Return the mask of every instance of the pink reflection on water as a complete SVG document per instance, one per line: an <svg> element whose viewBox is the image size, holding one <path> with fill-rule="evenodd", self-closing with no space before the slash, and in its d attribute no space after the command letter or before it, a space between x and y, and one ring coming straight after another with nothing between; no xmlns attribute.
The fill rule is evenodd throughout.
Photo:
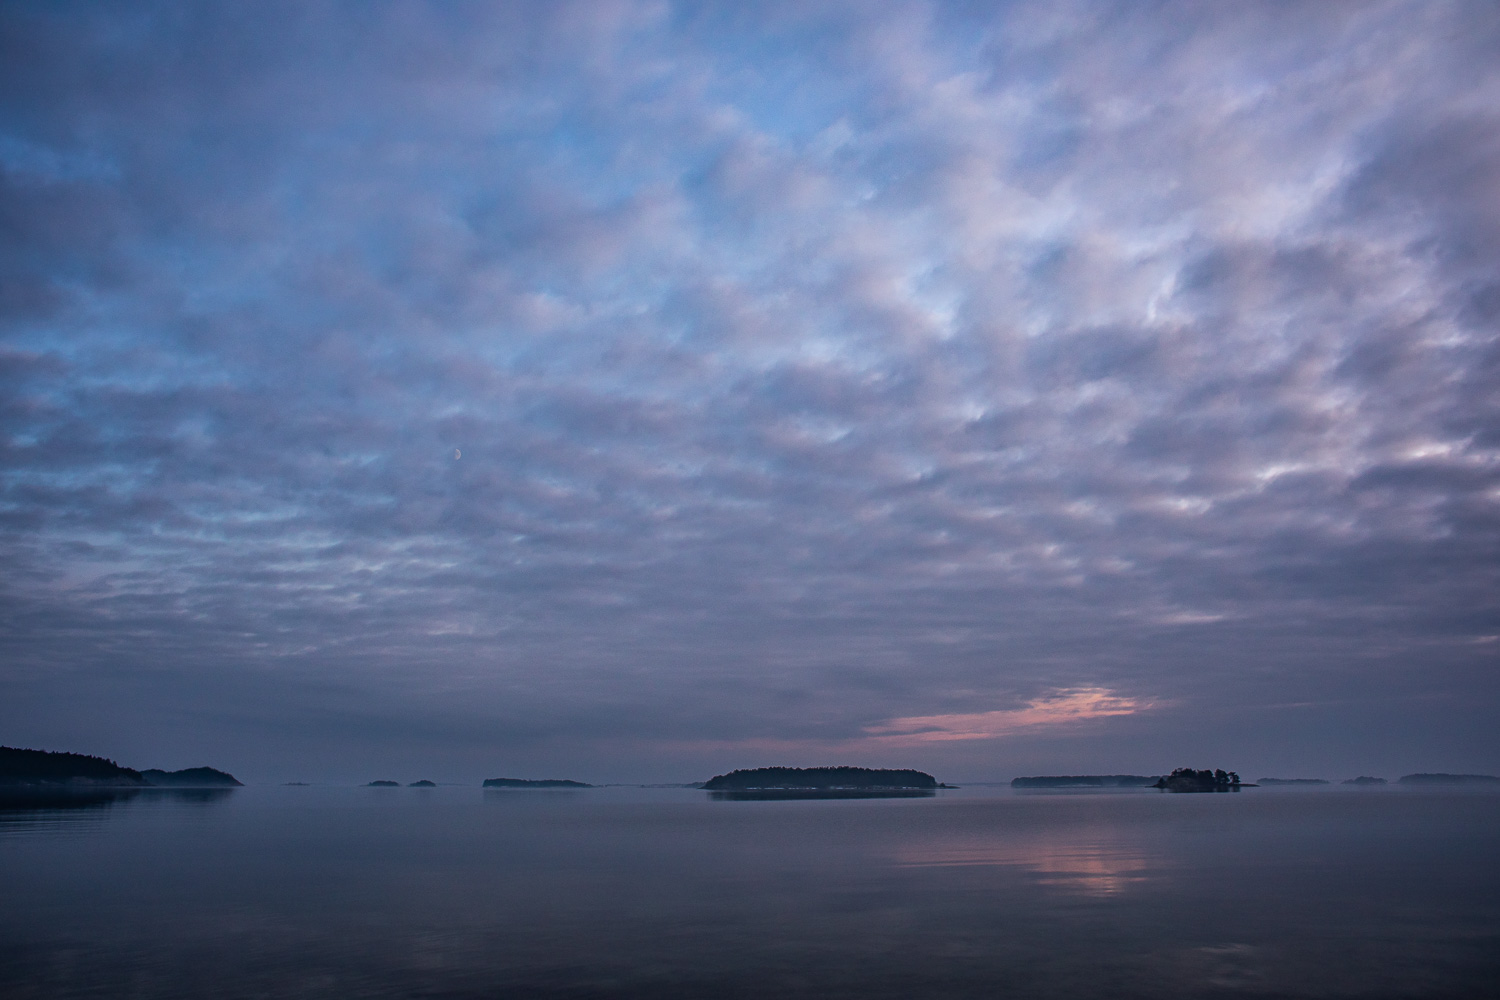
<svg viewBox="0 0 1500 1000"><path fill-rule="evenodd" d="M900 848L893 860L901 867L941 867L1008 866L1037 874L1036 881L1092 896L1113 896L1149 879L1153 871L1162 867L1161 859L1150 856L1140 845L1126 843L1114 830L1084 827L1074 830L1040 832L996 831L992 834L967 833Z"/></svg>

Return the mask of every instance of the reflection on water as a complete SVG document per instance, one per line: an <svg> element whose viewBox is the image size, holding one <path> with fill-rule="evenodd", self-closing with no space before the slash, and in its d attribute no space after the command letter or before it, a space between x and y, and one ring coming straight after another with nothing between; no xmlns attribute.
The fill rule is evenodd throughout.
<svg viewBox="0 0 1500 1000"><path fill-rule="evenodd" d="M0 788L0 836L12 833L61 832L79 832L102 821L111 809L133 803L187 806L203 806L223 801L236 790L231 788L55 787L14 786Z"/></svg>
<svg viewBox="0 0 1500 1000"><path fill-rule="evenodd" d="M1036 873L1038 882L1090 895L1107 896L1120 892L1134 884L1144 882L1153 864L1139 843L1125 841L1109 828L1019 832L1002 829L986 834L933 838L918 844L904 847L893 856L896 864L908 867L1010 866ZM1158 858L1154 867L1164 864Z"/></svg>
<svg viewBox="0 0 1500 1000"><path fill-rule="evenodd" d="M320 997L758 998L1227 997L1454 997L1483 995L1500 977L1500 795L1022 796L972 789L919 798L718 802L699 789L601 789L550 794L439 787L420 794L370 794L368 789L248 788L206 794L146 791L0 809L0 995L13 998Z"/></svg>

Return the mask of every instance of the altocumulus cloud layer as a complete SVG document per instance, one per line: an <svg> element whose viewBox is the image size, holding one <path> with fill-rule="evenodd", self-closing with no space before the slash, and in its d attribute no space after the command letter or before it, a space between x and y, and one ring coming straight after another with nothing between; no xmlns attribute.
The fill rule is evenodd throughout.
<svg viewBox="0 0 1500 1000"><path fill-rule="evenodd" d="M372 777L372 768L464 777L539 769L588 778L701 778L723 766L838 761L919 764L971 779L1053 768L1147 769L1186 763L1307 770L1500 767L1500 682L1500 10L1490 3L1230 4L595 4L6 5L0 30L1 742L105 752L146 766L215 762L252 775Z"/></svg>

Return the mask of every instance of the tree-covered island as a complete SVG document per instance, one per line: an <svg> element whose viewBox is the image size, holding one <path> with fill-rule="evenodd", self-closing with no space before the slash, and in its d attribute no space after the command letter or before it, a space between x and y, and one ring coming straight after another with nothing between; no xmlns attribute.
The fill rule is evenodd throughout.
<svg viewBox="0 0 1500 1000"><path fill-rule="evenodd" d="M876 769L848 766L813 768L767 767L737 770L711 778L701 786L708 791L795 791L933 790L942 787L932 775L914 769Z"/></svg>
<svg viewBox="0 0 1500 1000"><path fill-rule="evenodd" d="M1242 787L1255 787L1251 785L1244 785L1237 773L1221 769L1207 770L1197 770L1190 768L1179 768L1173 770L1171 774L1158 780L1154 787L1173 792L1211 792L1236 791Z"/></svg>

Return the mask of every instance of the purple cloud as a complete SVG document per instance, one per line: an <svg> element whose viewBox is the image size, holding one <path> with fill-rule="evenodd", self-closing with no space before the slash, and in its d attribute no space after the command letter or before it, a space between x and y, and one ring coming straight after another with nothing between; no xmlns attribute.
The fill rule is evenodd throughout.
<svg viewBox="0 0 1500 1000"><path fill-rule="evenodd" d="M993 720L993 738L927 741L900 759L974 778L1049 767L1150 771L1201 747L1269 771L1311 759L1337 770L1494 769L1500 527L1500 181L1500 15L1479 4L1273 5L702 5L602 4L206 7L13 5L5 11L0 78L0 719L15 742L160 761L212 754L243 774L281 775L316 753L334 775L411 760L469 777L516 759L597 778L694 778L742 764L746 746L815 754L921 719ZM1133 710L1051 725L1000 725L1080 690Z"/></svg>

